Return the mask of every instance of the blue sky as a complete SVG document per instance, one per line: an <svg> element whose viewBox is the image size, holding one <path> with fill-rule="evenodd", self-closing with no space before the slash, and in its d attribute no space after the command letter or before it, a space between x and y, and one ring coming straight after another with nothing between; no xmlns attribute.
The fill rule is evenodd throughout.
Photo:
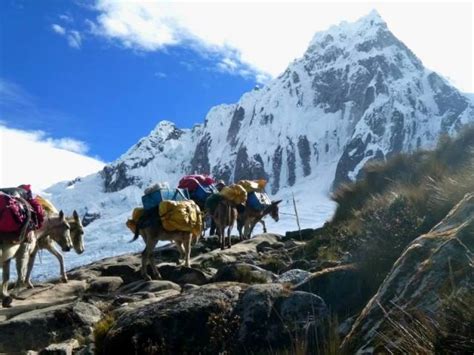
<svg viewBox="0 0 474 355"><path fill-rule="evenodd" d="M184 45L171 46L161 51L147 51L126 48L121 45L87 33L85 19L94 18L95 10L66 1L13 1L7 0L2 2L0 13L1 47L0 78L2 82L3 91L7 90L11 100L0 100L1 120L9 127L25 130L42 130L54 137L68 137L85 142L89 148L88 154L109 162L123 153L140 138L145 135L162 119L171 120L181 127L190 127L194 124L202 122L209 108L217 104L235 102L245 92L255 86L255 75L241 76L218 68L214 65L220 58L218 53L201 53ZM55 32L53 24L65 29L72 28L79 33L80 42L68 42L68 37Z"/></svg>
<svg viewBox="0 0 474 355"><path fill-rule="evenodd" d="M388 1L364 2L349 0L345 3L311 0L302 2L262 0L258 2L241 0L200 1L80 0L2 0L0 4L0 164L0 185L6 178L1 174L8 169L2 161L2 151L17 151L25 146L22 139L54 149L79 153L75 158L67 157L68 169L73 169L72 159L80 158L83 165L90 164L89 156L108 162L116 159L140 138L148 134L161 119L171 120L181 128L202 122L211 107L218 104L236 102L243 93L282 73L291 61L303 55L314 34L342 21L353 21L375 9L379 12L393 33L400 39L430 68L449 78L461 91L474 92L473 65L473 4L467 1L429 3L425 1L397 3ZM70 173L81 174L96 171L99 164L92 162L89 169ZM52 171L47 181L59 181Z"/></svg>

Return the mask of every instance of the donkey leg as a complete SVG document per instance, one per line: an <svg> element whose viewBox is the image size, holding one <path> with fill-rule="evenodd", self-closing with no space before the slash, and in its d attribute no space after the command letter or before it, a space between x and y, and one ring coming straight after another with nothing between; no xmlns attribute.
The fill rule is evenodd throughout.
<svg viewBox="0 0 474 355"><path fill-rule="evenodd" d="M211 218L210 227L209 236L211 236L215 235L216 231L216 226L215 222L213 218Z"/></svg>
<svg viewBox="0 0 474 355"><path fill-rule="evenodd" d="M10 259L3 261L2 268L3 270L2 275L3 273L2 292L2 307L7 308L7 307L11 307L12 299L9 295L8 290L8 284L10 276Z"/></svg>
<svg viewBox="0 0 474 355"><path fill-rule="evenodd" d="M186 267L190 267L190 259L191 247L192 235L190 234L184 243L185 255L185 265Z"/></svg>
<svg viewBox="0 0 474 355"><path fill-rule="evenodd" d="M158 240L159 239L151 238L147 238L147 243L145 251L145 256L147 260L147 262L150 266L152 272L152 276L151 279L162 279L161 275L157 267L156 266L155 260L153 254L154 249ZM149 277L147 271L146 266L145 264L145 268L146 280Z"/></svg>
<svg viewBox="0 0 474 355"><path fill-rule="evenodd" d="M254 229L257 223L257 221L254 221L250 223L248 238L249 239L250 239Z"/></svg>
<svg viewBox="0 0 474 355"><path fill-rule="evenodd" d="M259 221L261 223L263 228L263 232L266 233L267 233L267 230L265 221L263 219Z"/></svg>
<svg viewBox="0 0 474 355"><path fill-rule="evenodd" d="M17 275L17 280L15 288L15 292L18 293L21 287L25 284L26 276L26 272L25 268L29 258L29 243L21 243L19 248L16 253L15 256Z"/></svg>
<svg viewBox="0 0 474 355"><path fill-rule="evenodd" d="M225 248L225 227L221 227L223 226L219 227L219 231L220 235L219 235L221 247L221 250L224 250Z"/></svg>
<svg viewBox="0 0 474 355"><path fill-rule="evenodd" d="M242 241L243 241L244 237L243 234L243 230L242 232L244 224L242 221L237 220L237 228L239 235L239 240Z"/></svg>
<svg viewBox="0 0 474 355"><path fill-rule="evenodd" d="M31 281L31 275L35 260L36 255L39 249L39 247L37 244L31 253L28 260L27 273L26 271L25 282L27 287L30 288L34 288L34 286Z"/></svg>
<svg viewBox="0 0 474 355"><path fill-rule="evenodd" d="M185 249L183 247L183 243L181 242L175 241L175 243L180 255L177 262L177 265L181 265L181 260L183 260L184 261L186 256L185 251Z"/></svg>
<svg viewBox="0 0 474 355"><path fill-rule="evenodd" d="M145 281L150 281L153 279L148 275L147 269L148 261L148 256L147 249L145 246L145 250L142 253L142 259L141 274Z"/></svg>
<svg viewBox="0 0 474 355"><path fill-rule="evenodd" d="M245 223L244 228L244 234L243 232L244 238L245 240L250 239L250 221L247 220Z"/></svg>
<svg viewBox="0 0 474 355"><path fill-rule="evenodd" d="M228 226L227 232L228 248L231 248L232 245L231 240L231 232L233 225L229 225L231 226Z"/></svg>
<svg viewBox="0 0 474 355"><path fill-rule="evenodd" d="M58 251L52 243L48 243L45 248L58 259L60 266L61 281L64 283L68 283L68 280L65 269L64 262L64 258L62 254Z"/></svg>

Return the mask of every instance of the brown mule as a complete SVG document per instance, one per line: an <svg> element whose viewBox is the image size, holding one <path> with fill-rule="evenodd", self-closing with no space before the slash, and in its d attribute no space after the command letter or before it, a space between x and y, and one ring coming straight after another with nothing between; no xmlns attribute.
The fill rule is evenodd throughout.
<svg viewBox="0 0 474 355"><path fill-rule="evenodd" d="M218 204L212 216L214 222L218 231L221 248L223 251L225 248L225 230L227 227L227 233L228 247L231 248L231 231L238 217L237 207L232 202L222 199Z"/></svg>
<svg viewBox="0 0 474 355"><path fill-rule="evenodd" d="M239 232L239 236L241 240L250 239L252 231L257 223L261 223L265 234L267 231L265 223L263 219L266 215L270 215L277 223L279 219L279 210L278 206L283 200L278 200L276 201L272 201L270 205L266 207L261 211L256 210L248 206L239 214L237 222L237 227Z"/></svg>

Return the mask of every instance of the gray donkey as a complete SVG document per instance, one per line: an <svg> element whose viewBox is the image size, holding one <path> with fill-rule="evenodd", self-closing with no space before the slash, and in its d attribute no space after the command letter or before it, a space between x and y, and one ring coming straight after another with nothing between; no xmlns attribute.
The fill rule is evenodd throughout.
<svg viewBox="0 0 474 355"><path fill-rule="evenodd" d="M32 288L34 287L30 279L36 255L38 251L44 249L48 251L58 259L60 266L61 280L66 284L68 280L64 263L64 258L60 251L56 249L55 242L61 247L62 251L67 252L73 247L77 254L82 254L84 251L84 230L80 219L78 213L74 210L72 217L67 217L65 220L68 226L69 233L64 233L63 230L56 228L51 229L42 233L37 234L37 242L29 257L25 281L27 287ZM48 215L48 219L53 215Z"/></svg>

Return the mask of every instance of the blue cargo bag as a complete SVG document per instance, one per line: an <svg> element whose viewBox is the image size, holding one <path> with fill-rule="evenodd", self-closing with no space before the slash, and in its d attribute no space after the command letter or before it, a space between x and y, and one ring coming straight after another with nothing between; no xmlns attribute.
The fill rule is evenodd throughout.
<svg viewBox="0 0 474 355"><path fill-rule="evenodd" d="M162 201L167 200L180 201L184 201L189 200L189 194L187 189L178 189L180 188L173 189L163 188L152 192L143 196L142 197L142 203L145 210L156 208Z"/></svg>
<svg viewBox="0 0 474 355"><path fill-rule="evenodd" d="M198 200L199 201L205 202L209 196L210 196L214 193L218 192L215 186L213 185L204 186L200 184L199 184L196 190L192 193L192 197Z"/></svg>
<svg viewBox="0 0 474 355"><path fill-rule="evenodd" d="M249 194L248 192L247 205L250 207L258 211L261 211L271 204L271 200L270 199L266 193L258 192L250 192Z"/></svg>

